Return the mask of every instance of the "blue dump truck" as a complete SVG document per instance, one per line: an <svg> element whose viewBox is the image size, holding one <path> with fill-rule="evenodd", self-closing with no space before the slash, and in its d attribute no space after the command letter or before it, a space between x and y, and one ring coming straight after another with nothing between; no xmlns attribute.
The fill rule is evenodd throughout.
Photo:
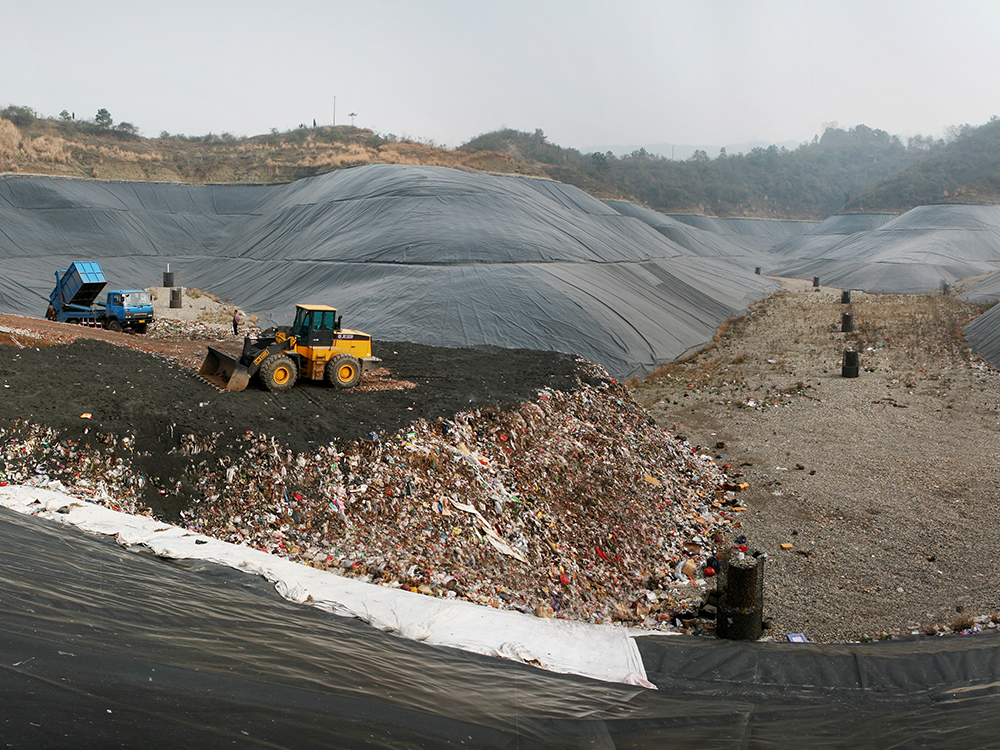
<svg viewBox="0 0 1000 750"><path fill-rule="evenodd" d="M112 331L130 331L141 334L145 333L154 316L151 294L144 290L126 289L106 291L102 302L97 300L108 283L98 262L73 262L65 273L55 272L56 285L51 294L46 317L51 320L105 328Z"/></svg>

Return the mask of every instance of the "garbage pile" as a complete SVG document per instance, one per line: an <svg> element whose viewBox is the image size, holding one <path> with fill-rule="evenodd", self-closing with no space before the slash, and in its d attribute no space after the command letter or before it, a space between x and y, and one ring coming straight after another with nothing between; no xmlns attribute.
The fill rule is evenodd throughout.
<svg viewBox="0 0 1000 750"><path fill-rule="evenodd" d="M145 334L148 338L163 339L171 339L182 337L192 340L211 341L225 341L233 338L231 326L212 323L187 321L178 319L160 317L153 320ZM259 334L260 330L255 328L247 328L239 332L243 335Z"/></svg>
<svg viewBox="0 0 1000 750"><path fill-rule="evenodd" d="M101 448L91 447L62 436L53 429L17 419L5 427L0 426L0 486L19 484L63 490L122 512L149 515L151 511L140 502L147 480L132 468L131 459L134 453L134 437L94 433L94 440Z"/></svg>
<svg viewBox="0 0 1000 750"><path fill-rule="evenodd" d="M187 528L371 583L547 616L603 623L620 622L648 628L673 629L681 616L695 613L707 597L706 564L729 526L740 526L726 478L712 460L661 430L623 385L607 379L599 386L583 385L573 393L543 390L536 401L510 410L478 409L431 423L421 421L393 436L326 446L308 454L294 455L271 436L248 433L242 437L243 450L234 457L215 454L217 436L185 436L181 450L191 458L199 497L182 515Z"/></svg>
<svg viewBox="0 0 1000 750"><path fill-rule="evenodd" d="M725 544L724 532L740 525L734 490L741 490L711 459L658 427L625 386L609 378L603 369L592 365L575 391L542 390L535 401L506 408L480 408L435 421L419 421L395 434L331 444L297 455L273 436L247 431L235 449L218 434L183 434L171 460L185 463L183 481L155 489L162 494L185 492L195 498L180 515L187 529L269 552L308 565L372 583L550 617L668 630L691 625L713 586L714 552ZM74 495L127 512L151 515L141 501L151 482L137 467L151 458L137 454L134 437L89 433L76 443L48 428L17 420L0 431L0 481L62 488Z"/></svg>

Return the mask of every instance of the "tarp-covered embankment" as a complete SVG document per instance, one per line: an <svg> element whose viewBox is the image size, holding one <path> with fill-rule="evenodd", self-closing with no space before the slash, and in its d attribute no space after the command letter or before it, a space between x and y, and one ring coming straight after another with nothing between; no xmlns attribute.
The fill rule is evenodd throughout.
<svg viewBox="0 0 1000 750"><path fill-rule="evenodd" d="M748 250L760 252L769 252L782 243L811 230L818 224L814 221L734 217L716 217L694 214L671 214L667 216L678 222L725 238L735 244Z"/></svg>
<svg viewBox="0 0 1000 750"><path fill-rule="evenodd" d="M0 305L5 312L41 316L56 272L76 260L99 260L113 286L157 286L168 262L178 285L206 289L256 314L267 324L288 324L296 302L330 303L345 312L345 323L383 338L446 346L492 345L578 353L602 364L618 377L649 370L708 342L720 324L772 290L773 283L754 275L736 245L703 231L663 232L576 189L556 182L468 173L444 168L378 165L340 171L282 186L197 186L16 177L0 180Z"/></svg>
<svg viewBox="0 0 1000 750"><path fill-rule="evenodd" d="M991 273L1000 269L1000 205L934 205L919 207L891 220L863 231L852 232L844 236L844 222L858 226L859 218L842 217L838 222L820 226L806 237L796 238L775 249L775 255L785 258L770 271L776 275L804 278L818 277L824 285L875 292L918 293L939 290L942 283L951 284L959 280Z"/></svg>
<svg viewBox="0 0 1000 750"><path fill-rule="evenodd" d="M847 238L872 231L897 217L893 214L840 214L828 218L801 234L783 241L774 248L766 272L770 273L770 268L784 263L789 259L819 258L839 244L845 242Z"/></svg>
<svg viewBox="0 0 1000 750"><path fill-rule="evenodd" d="M739 224L732 226L732 219L717 219L701 216L688 216L686 222L630 202L609 200L604 202L623 215L639 219L673 242L687 249L695 256L724 258L744 269L753 270L769 257L770 246L775 241L773 237L760 243L757 236L741 234L739 230L748 228ZM783 238L785 233L778 233Z"/></svg>
<svg viewBox="0 0 1000 750"><path fill-rule="evenodd" d="M1000 305L996 305L987 312L964 326L964 334L967 341L975 352L996 367L1000 367Z"/></svg>

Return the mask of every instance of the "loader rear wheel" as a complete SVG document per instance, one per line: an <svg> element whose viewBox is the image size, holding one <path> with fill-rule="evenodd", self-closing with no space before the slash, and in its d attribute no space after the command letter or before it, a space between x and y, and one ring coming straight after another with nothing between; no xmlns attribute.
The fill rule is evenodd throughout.
<svg viewBox="0 0 1000 750"><path fill-rule="evenodd" d="M259 371L260 380L267 389L273 392L285 392L293 386L297 378L297 369L293 361L284 354L275 354L268 357L264 362Z"/></svg>
<svg viewBox="0 0 1000 750"><path fill-rule="evenodd" d="M116 319L111 319L113 320L108 321L106 325L107 330L115 332L122 332L123 328L120 322Z"/></svg>
<svg viewBox="0 0 1000 750"><path fill-rule="evenodd" d="M359 361L353 356L346 353L341 353L328 362L325 369L325 379L328 384L337 388L346 389L352 388L357 385L361 377L361 367Z"/></svg>

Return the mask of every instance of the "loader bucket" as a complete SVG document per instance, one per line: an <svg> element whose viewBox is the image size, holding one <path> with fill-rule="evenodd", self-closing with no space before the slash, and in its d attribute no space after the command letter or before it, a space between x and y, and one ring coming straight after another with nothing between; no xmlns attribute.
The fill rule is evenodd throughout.
<svg viewBox="0 0 1000 750"><path fill-rule="evenodd" d="M240 364L239 360L208 345L208 353L197 375L202 379L223 391L242 391L247 387L250 377L247 368Z"/></svg>

